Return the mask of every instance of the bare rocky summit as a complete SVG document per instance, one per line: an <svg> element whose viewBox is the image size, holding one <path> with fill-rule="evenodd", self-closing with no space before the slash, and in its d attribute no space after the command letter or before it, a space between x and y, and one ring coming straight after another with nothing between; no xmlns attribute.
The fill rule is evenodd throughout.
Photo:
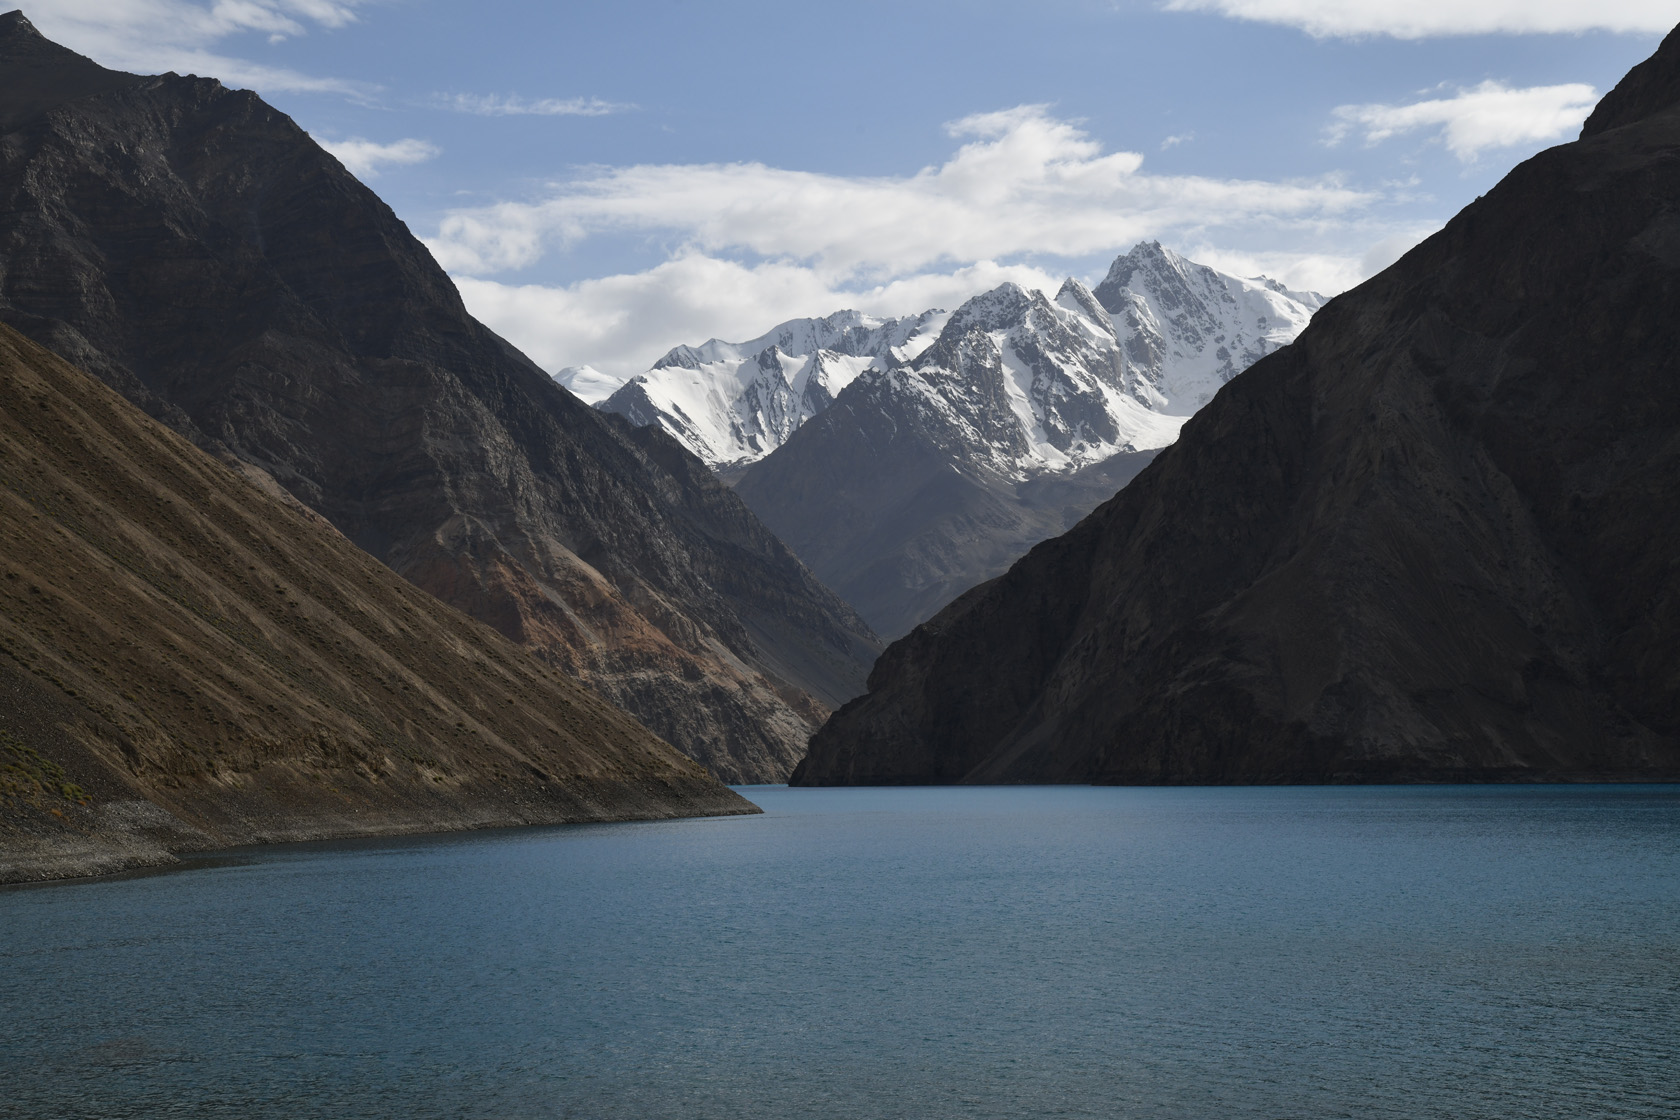
<svg viewBox="0 0 1680 1120"><path fill-rule="evenodd" d="M678 747L731 781L782 779L829 708L859 691L879 644L860 617L818 582L729 490L669 437L590 409L466 312L450 280L389 209L290 120L255 96L204 77L118 75L49 42L17 12L0 18L0 319L98 377L202 447L263 471L356 543L413 582L593 685Z"/></svg>
<svg viewBox="0 0 1680 1120"><path fill-rule="evenodd" d="M0 882L99 872L170 861L178 851L258 842L523 824L753 812L753 808L692 761L571 678L398 577L260 474L220 463L85 374L0 325L0 615Z"/></svg>
<svg viewBox="0 0 1680 1120"><path fill-rule="evenodd" d="M805 784L1090 781L1119 783L1680 779L1680 43L1679 31L1600 104L1578 141L1537 154L1386 272L1324 306L1298 340L1225 385L1139 477L1067 534L1039 545L1001 577L971 591L883 654L866 695L839 711L816 737L795 779Z"/></svg>

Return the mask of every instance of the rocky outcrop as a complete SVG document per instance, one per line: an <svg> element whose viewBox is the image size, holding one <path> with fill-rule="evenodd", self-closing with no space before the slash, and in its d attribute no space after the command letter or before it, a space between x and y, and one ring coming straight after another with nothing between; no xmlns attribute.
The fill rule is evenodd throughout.
<svg viewBox="0 0 1680 1120"><path fill-rule="evenodd" d="M1538 154L1383 274L1325 306L1298 340L1227 384L1135 481L1066 535L1039 545L1002 577L972 591L882 655L865 696L841 709L817 736L795 780L806 783L1095 781L1126 782L1664 779L1680 774L1680 300L1680 48L1675 37L1603 102L1580 141Z"/></svg>
<svg viewBox="0 0 1680 1120"><path fill-rule="evenodd" d="M246 843L487 826L753 812L754 808L625 714L564 674L396 576L259 473L241 474L145 416L116 393L0 325L0 603L0 882L98 872L171 861L177 851Z"/></svg>
<svg viewBox="0 0 1680 1120"><path fill-rule="evenodd" d="M867 626L674 442L591 410L467 314L451 282L392 212L290 120L255 96L200 77L117 75L42 39L18 12L0 19L0 319L90 371L201 446L260 469L395 571L594 685L673 743L731 781L780 780L828 707L856 693L879 645Z"/></svg>

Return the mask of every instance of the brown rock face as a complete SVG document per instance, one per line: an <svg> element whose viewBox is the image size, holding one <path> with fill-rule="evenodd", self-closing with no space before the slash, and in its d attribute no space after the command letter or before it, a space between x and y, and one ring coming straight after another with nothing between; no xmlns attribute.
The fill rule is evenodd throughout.
<svg viewBox="0 0 1680 1120"><path fill-rule="evenodd" d="M145 416L116 393L0 325L0 674L0 882L94 872L169 860L172 851L231 844L515 824L752 812L752 808L705 771L588 689L395 575L257 472L246 478Z"/></svg>
<svg viewBox="0 0 1680 1120"><path fill-rule="evenodd" d="M882 655L865 696L840 710L817 736L795 780L807 783L1043 781L1158 782L1654 779L1680 778L1680 207L1680 36L1674 36L1603 103L1580 141L1538 154L1388 271L1326 306L1299 340L1229 383L1137 480L1066 535L1040 545L1002 577L976 589Z"/></svg>
<svg viewBox="0 0 1680 1120"><path fill-rule="evenodd" d="M393 569L583 678L727 780L780 780L790 769L825 709L858 691L879 644L859 617L823 586L720 484L673 443L590 410L466 313L451 282L391 211L285 117L248 92L230 91L211 79L117 75L46 41L17 13L0 18L0 319L85 368L199 444L259 468Z"/></svg>

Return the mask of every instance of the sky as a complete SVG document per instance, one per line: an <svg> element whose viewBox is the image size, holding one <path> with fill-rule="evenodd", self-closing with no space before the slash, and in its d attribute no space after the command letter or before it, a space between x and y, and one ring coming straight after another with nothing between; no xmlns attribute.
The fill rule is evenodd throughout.
<svg viewBox="0 0 1680 1120"><path fill-rule="evenodd" d="M205 74L257 92L289 115L390 204L457 282L470 310L548 369L586 364L628 377L679 343L754 338L785 319L852 308L883 316L949 307L1007 280L1053 290L1069 274L1094 285L1115 256L1146 239L1227 271L1333 295L1378 272L1536 151L1573 138L1594 103L1680 20L1680 0L839 0L818 4L676 0L538 3L514 0L22 0L25 13L45 35L118 70Z"/></svg>

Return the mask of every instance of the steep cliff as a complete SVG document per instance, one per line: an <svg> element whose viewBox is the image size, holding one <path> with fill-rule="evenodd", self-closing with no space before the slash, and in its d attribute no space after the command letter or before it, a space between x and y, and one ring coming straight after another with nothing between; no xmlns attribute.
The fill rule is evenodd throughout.
<svg viewBox="0 0 1680 1120"><path fill-rule="evenodd" d="M259 468L400 574L593 684L670 741L733 781L784 777L827 707L855 693L879 645L866 625L676 444L589 409L467 314L451 282L392 212L288 118L254 96L203 77L117 75L41 38L19 12L0 18L0 319L96 375L199 444Z"/></svg>
<svg viewBox="0 0 1680 1120"><path fill-rule="evenodd" d="M1386 272L1321 309L1299 340L1226 385L1132 484L1066 535L1040 545L1001 578L975 589L882 655L866 696L844 707L816 737L796 779L808 783L1035 781L1175 782L1627 779L1680 777L1680 122L1680 35L1605 99L1579 141L1538 154Z"/></svg>

